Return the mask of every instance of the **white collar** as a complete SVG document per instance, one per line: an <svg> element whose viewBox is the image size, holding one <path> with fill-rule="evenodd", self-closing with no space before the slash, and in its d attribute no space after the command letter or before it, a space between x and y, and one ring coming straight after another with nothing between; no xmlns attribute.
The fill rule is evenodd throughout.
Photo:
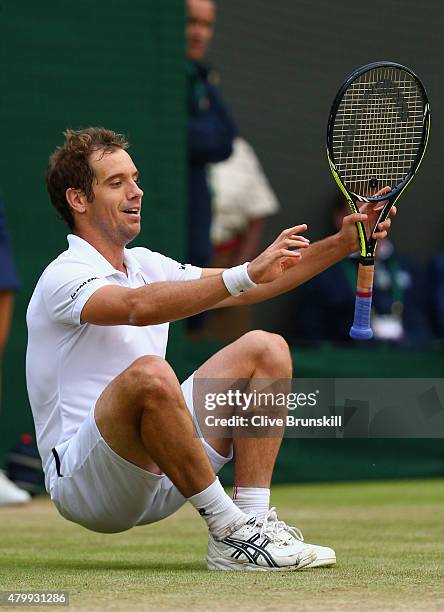
<svg viewBox="0 0 444 612"><path fill-rule="evenodd" d="M82 259L86 259L88 263L92 263L105 277L118 273L122 274L122 272L113 267L111 263L87 241L78 236L70 233L67 237L69 249L76 252L81 255ZM135 274L141 270L141 265L130 251L131 250L124 248L124 262L128 272Z"/></svg>

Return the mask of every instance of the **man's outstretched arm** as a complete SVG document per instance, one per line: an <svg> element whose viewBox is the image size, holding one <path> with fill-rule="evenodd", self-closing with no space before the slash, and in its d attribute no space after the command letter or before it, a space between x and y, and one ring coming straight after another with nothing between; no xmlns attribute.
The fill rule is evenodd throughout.
<svg viewBox="0 0 444 612"><path fill-rule="evenodd" d="M352 253L359 250L359 243L355 223L359 220L371 227L379 211L375 210L381 203L364 205L361 213L353 213L344 218L341 230L336 234L313 244L303 251L300 263L296 266L291 264L287 266L284 260L282 273L277 275L273 281L262 284L237 297L228 297L211 308L217 308L258 303L272 298L297 287ZM392 222L388 219L378 226L378 231L373 234L377 241L385 238ZM262 254L248 266L250 276L255 282L255 274L256 262L261 258ZM206 277L220 273L218 269L205 269L202 276ZM395 206L391 212L391 216L397 215Z"/></svg>
<svg viewBox="0 0 444 612"><path fill-rule="evenodd" d="M230 296L211 308L217 308L252 304L264 301L289 291L300 285L350 254L350 252L340 240L336 234L310 245L304 252L299 265L286 269L283 274L271 282L260 285L237 297ZM202 277L204 278L221 273L219 269L204 269ZM250 277L254 280L254 273L250 272L251 264L249 270Z"/></svg>
<svg viewBox="0 0 444 612"><path fill-rule="evenodd" d="M367 210L368 214L355 213L344 218L343 226L339 233L310 246L308 240L299 234L307 229L306 225L300 225L284 230L271 245L248 265L249 276L258 286L237 297L230 297L222 276L223 270L205 269L200 279L187 281L167 281L157 282L135 289L112 285L101 287L86 301L81 313L81 321L99 325L126 325L146 326L179 320L210 309L259 302L273 297L294 288L359 248L355 223L358 220L371 222L372 210ZM382 223L375 236L379 240L386 236L390 223L389 219Z"/></svg>
<svg viewBox="0 0 444 612"><path fill-rule="evenodd" d="M81 311L81 322L99 325L129 325L142 326L159 324L185 318L212 308L230 295L222 275L222 270L216 271L212 274L196 280L178 281L161 281L152 283L139 288L128 288L112 284L100 287L88 298ZM258 284L269 283L282 274L282 269L289 266L297 265L301 259L300 249L308 248L309 240L297 234L307 228L304 224L283 231L273 243L250 264L254 273L254 282Z"/></svg>

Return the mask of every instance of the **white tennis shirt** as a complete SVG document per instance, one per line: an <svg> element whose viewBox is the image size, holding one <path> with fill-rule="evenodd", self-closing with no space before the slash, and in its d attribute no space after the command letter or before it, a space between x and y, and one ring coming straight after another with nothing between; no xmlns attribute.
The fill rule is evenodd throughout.
<svg viewBox="0 0 444 612"><path fill-rule="evenodd" d="M166 356L169 323L139 327L127 325L101 326L80 322L81 309L96 290L109 284L135 288L157 281L184 281L200 278L202 270L194 266L181 264L174 260L141 247L125 249L124 259L128 276L114 268L92 245L75 235L68 235L69 248L45 269L36 286L27 310L28 342L26 361L27 388L34 419L38 446L45 472L53 448L68 440L77 430L106 386L136 359L145 355Z"/></svg>

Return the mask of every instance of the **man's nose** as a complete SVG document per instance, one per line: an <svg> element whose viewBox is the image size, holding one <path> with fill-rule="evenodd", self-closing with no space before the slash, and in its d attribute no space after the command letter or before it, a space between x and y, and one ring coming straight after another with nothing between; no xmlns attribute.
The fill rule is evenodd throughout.
<svg viewBox="0 0 444 612"><path fill-rule="evenodd" d="M134 182L131 188L130 193L130 197L133 198L138 197L142 197L144 192L143 191L138 184Z"/></svg>

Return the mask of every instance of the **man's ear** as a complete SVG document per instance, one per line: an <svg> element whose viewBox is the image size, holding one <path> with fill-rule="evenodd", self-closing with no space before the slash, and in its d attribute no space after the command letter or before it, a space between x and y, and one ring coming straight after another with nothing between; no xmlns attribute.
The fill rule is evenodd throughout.
<svg viewBox="0 0 444 612"><path fill-rule="evenodd" d="M84 193L80 190L72 188L68 188L66 191L66 199L72 209L78 213L82 214L86 212L87 206L87 199Z"/></svg>

